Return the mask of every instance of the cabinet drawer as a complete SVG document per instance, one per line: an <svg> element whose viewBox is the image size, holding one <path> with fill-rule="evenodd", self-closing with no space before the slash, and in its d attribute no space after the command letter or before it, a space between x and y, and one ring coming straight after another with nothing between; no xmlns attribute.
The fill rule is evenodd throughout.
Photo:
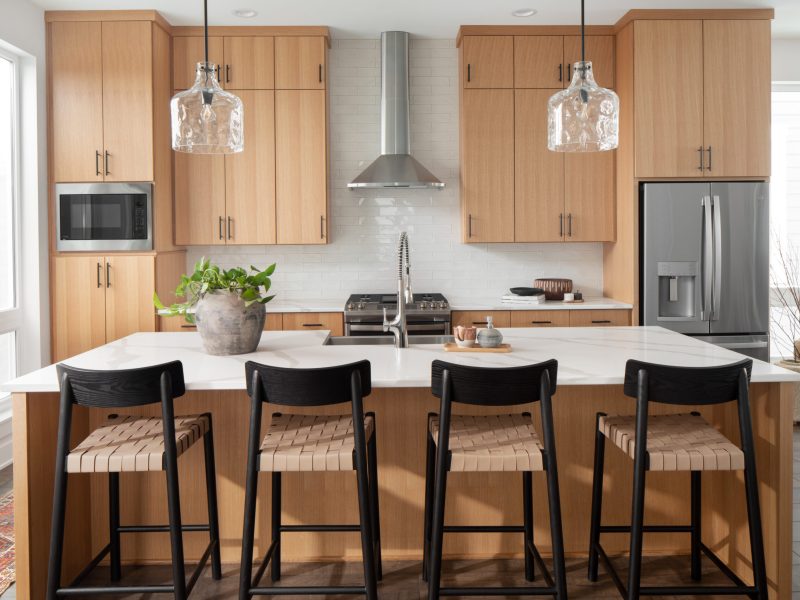
<svg viewBox="0 0 800 600"><path fill-rule="evenodd" d="M330 330L332 336L339 336L343 335L343 317L342 313L283 313L283 330Z"/></svg>
<svg viewBox="0 0 800 600"><path fill-rule="evenodd" d="M570 323L569 311L565 310L536 310L532 311L510 311L510 323L511 327L568 327Z"/></svg>
<svg viewBox="0 0 800 600"><path fill-rule="evenodd" d="M570 310L569 320L570 326L575 327L608 326L626 326L630 325L630 310L624 309L616 310Z"/></svg>
<svg viewBox="0 0 800 600"><path fill-rule="evenodd" d="M267 312L264 327L264 331L279 331L283 330L283 313L273 313Z"/></svg>
<svg viewBox="0 0 800 600"><path fill-rule="evenodd" d="M487 322L487 316L491 316L495 327L510 327L510 318L509 311L453 311L451 314L451 321L453 328L460 325L467 327L473 326L476 327L485 327Z"/></svg>

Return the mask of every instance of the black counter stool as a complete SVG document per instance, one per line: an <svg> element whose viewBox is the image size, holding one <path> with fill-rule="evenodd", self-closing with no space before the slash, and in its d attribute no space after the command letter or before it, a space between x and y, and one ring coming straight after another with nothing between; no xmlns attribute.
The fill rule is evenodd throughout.
<svg viewBox="0 0 800 600"><path fill-rule="evenodd" d="M592 582L598 579L598 559L602 560L622 596L628 599L657 595L740 595L766 600L768 595L748 387L752 361L746 360L718 367L704 368L673 367L630 360L626 364L624 394L637 399L636 416L609 416L598 412L597 423L588 576ZM744 475L754 581L754 585L748 586L701 541L701 471L732 471L743 470ZM729 586L640 586L644 532L685 532L691 534L691 576L694 581L701 581L701 554L705 554L735 585ZM646 471L678 471L690 473L691 525L643 525ZM634 477L631 527L601 525L604 454L604 441L606 437L633 459ZM735 400L738 404L739 427L742 447L738 447L696 413L648 416L649 401L677 405L713 405ZM613 568L600 543L600 533L630 533L630 553L627 587ZM647 444L635 443L646 438Z"/></svg>
<svg viewBox="0 0 800 600"><path fill-rule="evenodd" d="M100 594L171 593L179 600L187 598L210 556L213 579L221 579L221 570L212 425L210 414L174 417L173 399L185 393L182 363L177 361L150 367L112 371L87 370L57 365L61 391L47 593L48 600L61 596L82 596ZM68 474L109 473L109 516L110 542L67 587L60 586L62 562ZM169 532L171 545L173 581L171 585L147 585L87 587L80 584L107 554L110 558L111 581L117 583L121 578L120 533ZM121 472L166 471L169 525L121 525L119 511L119 476ZM181 520L177 458L202 438L204 445L209 524L205 525L183 525ZM93 408L131 408L156 403L161 403L162 418L112 415L73 450L69 449L73 404ZM210 542L194 572L187 582L185 575L182 535L186 531L209 531Z"/></svg>
<svg viewBox="0 0 800 600"><path fill-rule="evenodd" d="M442 595L546 595L567 599L562 529L551 399L556 390L557 362L553 360L529 366L506 368L484 368L463 366L436 360L432 366L432 394L441 399L440 415L430 414L428 420L423 575L429 586L429 600L436 600ZM526 580L534 581L534 561L540 567L547 586L501 587L440 587L443 533L476 532L485 533L518 532L523 534ZM476 472L481 471L522 472L524 525L484 526L445 526L444 521L445 497L448 472ZM545 471L547 475L553 557L553 576L549 573L533 541L532 471ZM452 402L493 407L525 404L540 401L544 444L540 442L529 413L485 416L451 415Z"/></svg>
<svg viewBox="0 0 800 600"><path fill-rule="evenodd" d="M278 595L365 594L369 600L377 600L377 581L382 578L380 540L375 419L373 413L363 414L363 398L371 393L370 362L365 360L347 365L315 369L278 368L251 362L246 363L247 382L251 405L239 598L245 600L254 595ZM270 563L272 582L279 581L281 570L281 533L300 532L338 532L361 531L365 586L259 587L259 583ZM283 472L353 472L356 471L360 525L335 525L329 524L285 525L281 524L281 478ZM270 472L272 477L271 529L272 541L254 577L252 573L258 475L260 471ZM266 436L261 440L262 406L263 402L296 407L316 407L350 402L352 414L340 415L273 414Z"/></svg>

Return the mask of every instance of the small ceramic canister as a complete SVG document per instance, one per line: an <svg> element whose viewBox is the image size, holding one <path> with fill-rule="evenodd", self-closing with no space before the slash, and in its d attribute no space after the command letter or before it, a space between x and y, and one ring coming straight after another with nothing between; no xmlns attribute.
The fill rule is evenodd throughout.
<svg viewBox="0 0 800 600"><path fill-rule="evenodd" d="M477 340L480 346L486 348L496 348L503 342L503 335L493 326L493 319L491 316L487 316L487 328L479 330L477 334Z"/></svg>
<svg viewBox="0 0 800 600"><path fill-rule="evenodd" d="M453 331L456 344L460 347L470 347L474 346L476 339L477 331L475 327L466 327L458 325Z"/></svg>
<svg viewBox="0 0 800 600"><path fill-rule="evenodd" d="M571 302L575 300L575 294L573 293L566 293L565 291L564 296L564 302Z"/></svg>

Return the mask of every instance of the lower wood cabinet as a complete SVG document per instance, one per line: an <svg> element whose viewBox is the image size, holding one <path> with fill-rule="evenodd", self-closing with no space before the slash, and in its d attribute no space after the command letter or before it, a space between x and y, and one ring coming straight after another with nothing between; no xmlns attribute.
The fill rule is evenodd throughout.
<svg viewBox="0 0 800 600"><path fill-rule="evenodd" d="M264 327L264 331L281 331L283 328L283 313L273 313L267 312Z"/></svg>
<svg viewBox="0 0 800 600"><path fill-rule="evenodd" d="M511 327L509 311L453 311L451 314L451 322L453 327L459 326L470 327L485 327L487 324L487 317L491 315L494 327Z"/></svg>
<svg viewBox="0 0 800 600"><path fill-rule="evenodd" d="M575 310L569 311L569 316L570 326L577 327L602 326L626 326L630 325L631 311L623 309L614 309L612 310Z"/></svg>
<svg viewBox="0 0 800 600"><path fill-rule="evenodd" d="M569 311L561 310L553 310L551 311L539 310L533 311L510 311L510 327L567 327L570 325L569 320Z"/></svg>
<svg viewBox="0 0 800 600"><path fill-rule="evenodd" d="M499 311L452 311L451 316L452 327L460 325L464 326L485 327L487 323L487 316L491 316L496 327L556 327L627 326L631 324L631 311L627 309L601 309L597 310L521 310Z"/></svg>
<svg viewBox="0 0 800 600"><path fill-rule="evenodd" d="M304 312L300 313L283 313L283 330L330 330L332 336L343 336L343 313L339 312L323 313L311 313Z"/></svg>

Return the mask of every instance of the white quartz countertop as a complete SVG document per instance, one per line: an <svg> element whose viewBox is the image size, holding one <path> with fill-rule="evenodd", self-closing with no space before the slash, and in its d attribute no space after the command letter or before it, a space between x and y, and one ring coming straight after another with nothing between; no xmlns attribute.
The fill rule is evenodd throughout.
<svg viewBox="0 0 800 600"><path fill-rule="evenodd" d="M277 313L328 312L342 312L347 301L346 297L335 300L326 299L308 300L286 300L278 297L265 305L267 312Z"/></svg>
<svg viewBox="0 0 800 600"><path fill-rule="evenodd" d="M510 353L448 353L439 345L418 345L399 350L391 346L326 346L327 331L296 331L264 332L258 351L252 354L222 357L208 355L203 351L199 333L137 333L64 361L71 366L95 369L121 369L141 367L176 360L183 361L187 390L245 390L244 363L249 360L285 367L310 368L345 364L364 359L371 361L374 387L429 387L432 360L440 359L462 364L491 367L507 367L535 363L555 358L559 361L558 385L609 385L622 384L626 360L633 358L649 362L698 367L720 365L742 360L742 355L659 327L597 327L593 328L524 328L500 329L514 350ZM14 392L53 392L58 390L56 367L52 365L0 385L0 390ZM800 375L761 361L754 361L752 382L777 382L800 381Z"/></svg>
<svg viewBox="0 0 800 600"><path fill-rule="evenodd" d="M541 304L529 304L521 302L502 302L500 298L448 298L452 310L463 311L488 311L511 310L587 310L632 309L632 304L626 303L603 297L585 297L583 303L566 303L562 301L547 301Z"/></svg>

